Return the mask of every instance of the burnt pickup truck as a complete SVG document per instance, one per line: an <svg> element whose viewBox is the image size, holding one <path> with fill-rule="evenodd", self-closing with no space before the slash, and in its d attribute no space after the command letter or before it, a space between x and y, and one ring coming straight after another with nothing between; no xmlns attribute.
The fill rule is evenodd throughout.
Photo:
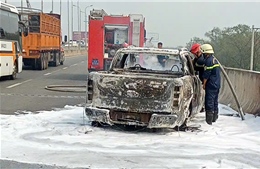
<svg viewBox="0 0 260 169"><path fill-rule="evenodd" d="M85 107L85 111L86 115L92 123L103 123L111 125L120 124L126 125L143 126L149 128L171 128L183 126L196 114L202 109L203 103L203 91L201 82L195 73L191 58L191 53L184 51L163 49L132 47L119 49L116 53L111 63L109 70L89 73L87 89L87 103Z"/></svg>

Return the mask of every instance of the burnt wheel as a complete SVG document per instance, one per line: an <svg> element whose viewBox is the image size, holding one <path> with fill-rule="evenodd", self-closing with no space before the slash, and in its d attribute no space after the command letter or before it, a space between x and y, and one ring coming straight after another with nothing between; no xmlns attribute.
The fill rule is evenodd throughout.
<svg viewBox="0 0 260 169"><path fill-rule="evenodd" d="M91 126L96 127L101 127L102 126L100 122L94 121L92 121L91 124Z"/></svg>
<svg viewBox="0 0 260 169"><path fill-rule="evenodd" d="M18 70L17 65L15 61L13 68L13 72L11 76L10 74L9 78L12 80L16 79L17 73L18 72L17 68Z"/></svg>
<svg viewBox="0 0 260 169"><path fill-rule="evenodd" d="M110 126L106 123L96 121L92 121L91 124L91 126L96 127L105 127Z"/></svg>

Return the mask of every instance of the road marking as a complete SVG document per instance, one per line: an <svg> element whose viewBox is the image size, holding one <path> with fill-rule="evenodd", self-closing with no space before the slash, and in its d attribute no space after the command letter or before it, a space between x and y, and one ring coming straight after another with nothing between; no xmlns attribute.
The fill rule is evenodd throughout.
<svg viewBox="0 0 260 169"><path fill-rule="evenodd" d="M12 88L17 86L28 82L32 80L33 79L29 79L25 81L22 81L24 82L14 84L7 87L5 88Z"/></svg>
<svg viewBox="0 0 260 169"><path fill-rule="evenodd" d="M63 70L67 69L69 67L64 67Z"/></svg>
<svg viewBox="0 0 260 169"><path fill-rule="evenodd" d="M61 71L61 69L59 69L45 74L43 75L47 76L51 74L55 73L59 71Z"/></svg>
<svg viewBox="0 0 260 169"><path fill-rule="evenodd" d="M61 71L61 69L57 69L59 70L56 70L52 72L49 73L55 73L59 71Z"/></svg>
<svg viewBox="0 0 260 169"><path fill-rule="evenodd" d="M7 88L12 88L16 86L23 84L21 83L17 83L15 84L14 84L10 86L6 87Z"/></svg>
<svg viewBox="0 0 260 169"><path fill-rule="evenodd" d="M51 74L53 73L45 73L47 74L43 74L46 76Z"/></svg>
<svg viewBox="0 0 260 169"><path fill-rule="evenodd" d="M33 80L31 79L29 79L23 82L20 83L24 84L22 83L26 83Z"/></svg>

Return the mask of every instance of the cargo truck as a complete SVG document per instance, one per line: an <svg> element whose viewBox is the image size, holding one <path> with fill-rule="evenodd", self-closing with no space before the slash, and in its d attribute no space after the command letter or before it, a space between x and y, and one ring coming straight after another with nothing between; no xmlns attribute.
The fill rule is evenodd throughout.
<svg viewBox="0 0 260 169"><path fill-rule="evenodd" d="M34 69L38 70L42 70L47 69L49 65L57 66L59 65L63 65L65 59L64 56L63 51L61 47L62 38L61 29L61 17L59 14L49 13L44 13L40 10L29 8L19 8L19 12L23 23L28 27L29 31L28 36L23 37L22 41L23 47L23 62L25 66L30 66Z"/></svg>

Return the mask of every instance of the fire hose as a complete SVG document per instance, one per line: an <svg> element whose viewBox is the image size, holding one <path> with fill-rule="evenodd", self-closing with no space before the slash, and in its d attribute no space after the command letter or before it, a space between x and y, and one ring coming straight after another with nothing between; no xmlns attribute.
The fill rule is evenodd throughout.
<svg viewBox="0 0 260 169"><path fill-rule="evenodd" d="M46 88L44 89L52 91L65 92L71 92L82 93L86 93L86 85L49 85L44 87Z"/></svg>
<svg viewBox="0 0 260 169"><path fill-rule="evenodd" d="M221 64L217 59L216 57L216 59L218 62L220 66L222 72L224 76L227 81L228 84L235 99L236 104L238 108L238 112L240 116L241 119L244 120L245 120L244 114L245 115L239 102L238 99L237 95L231 82L225 70L224 69L224 68Z"/></svg>

